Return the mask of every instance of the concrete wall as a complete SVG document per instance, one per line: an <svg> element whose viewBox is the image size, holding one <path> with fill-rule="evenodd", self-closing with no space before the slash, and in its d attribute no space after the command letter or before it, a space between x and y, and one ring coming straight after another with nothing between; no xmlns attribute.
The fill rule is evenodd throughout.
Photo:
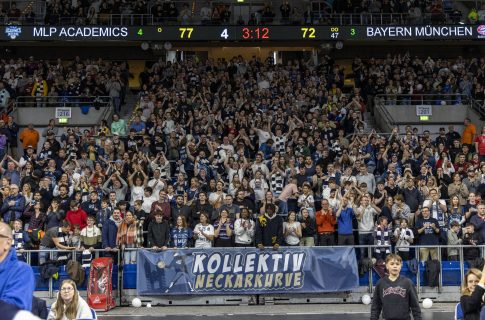
<svg viewBox="0 0 485 320"><path fill-rule="evenodd" d="M34 127L40 127L47 126L49 120L55 118L55 107L36 108L34 107L22 107L14 110L13 115L20 127L26 126L30 123L34 124ZM90 107L89 113L85 115L81 113L81 109L78 107L72 107L72 118L68 119L68 126L92 126L100 123L106 110L103 107L98 110ZM55 123L58 123L57 119Z"/></svg>
<svg viewBox="0 0 485 320"><path fill-rule="evenodd" d="M405 106L399 105L394 106L380 106L376 108L375 117L376 122L380 129L385 132L390 132L393 127L397 126L402 134L405 129L406 125L410 125L419 129L419 132L423 132L424 130L428 130L432 133L438 132L440 127L448 127L448 125L454 125L456 131L461 132L463 129L463 120L467 117L473 118L469 115L474 113L471 109L463 105L458 105L432 106L432 115L430 116L428 121L420 121L419 116L416 115L416 105L411 105ZM478 116L475 115L472 122L479 126L479 122L476 122Z"/></svg>

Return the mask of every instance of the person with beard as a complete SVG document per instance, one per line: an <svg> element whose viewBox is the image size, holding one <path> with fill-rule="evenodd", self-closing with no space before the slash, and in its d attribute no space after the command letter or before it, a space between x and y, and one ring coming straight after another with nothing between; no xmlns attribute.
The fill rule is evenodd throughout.
<svg viewBox="0 0 485 320"><path fill-rule="evenodd" d="M192 226L192 211L191 207L186 204L184 204L184 199L183 195L177 195L175 204L172 204L171 208L172 220L172 221L176 221L176 219L179 215L184 216L189 226Z"/></svg>
<svg viewBox="0 0 485 320"><path fill-rule="evenodd" d="M201 212L205 212L211 215L212 215L213 210L214 210L212 205L208 202L207 195L205 192L200 192L199 195L198 200L196 200L192 206L192 225L195 225L194 226L200 222L200 214Z"/></svg>
<svg viewBox="0 0 485 320"><path fill-rule="evenodd" d="M260 250L267 246L272 246L276 251L283 242L284 237L283 234L283 218L276 214L276 206L272 204L268 204L266 207L266 212L258 218L256 222L255 233L255 244Z"/></svg>

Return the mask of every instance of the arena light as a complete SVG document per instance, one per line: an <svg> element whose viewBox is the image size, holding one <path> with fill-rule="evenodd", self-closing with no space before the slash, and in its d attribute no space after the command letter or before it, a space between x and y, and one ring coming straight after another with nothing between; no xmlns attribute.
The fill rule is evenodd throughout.
<svg viewBox="0 0 485 320"><path fill-rule="evenodd" d="M68 122L68 118L59 118L58 120L59 124L67 124Z"/></svg>
<svg viewBox="0 0 485 320"><path fill-rule="evenodd" d="M427 115L424 116L420 116L420 121L429 121L429 116L425 116Z"/></svg>

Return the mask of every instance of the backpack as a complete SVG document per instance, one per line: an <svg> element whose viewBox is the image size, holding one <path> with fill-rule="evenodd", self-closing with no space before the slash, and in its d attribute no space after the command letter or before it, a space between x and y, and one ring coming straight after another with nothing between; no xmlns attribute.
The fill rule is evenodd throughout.
<svg viewBox="0 0 485 320"><path fill-rule="evenodd" d="M76 284L76 285L80 286L84 283L85 277L85 272L81 265L78 261L71 260L67 262L66 270L67 272L70 277Z"/></svg>
<svg viewBox="0 0 485 320"><path fill-rule="evenodd" d="M412 274L416 275L418 271L418 263L416 259L414 258L407 261L406 262L408 269Z"/></svg>

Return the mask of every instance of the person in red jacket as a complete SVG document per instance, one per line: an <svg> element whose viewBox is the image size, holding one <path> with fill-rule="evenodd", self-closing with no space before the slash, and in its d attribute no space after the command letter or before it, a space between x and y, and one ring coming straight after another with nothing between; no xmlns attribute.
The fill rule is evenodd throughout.
<svg viewBox="0 0 485 320"><path fill-rule="evenodd" d="M316 220L318 239L318 246L331 246L335 245L334 235L335 229L336 219L329 205L329 201L326 199L321 200L322 209L316 213Z"/></svg>
<svg viewBox="0 0 485 320"><path fill-rule="evenodd" d="M86 212L80 208L78 202L74 200L73 199L70 203L70 209L67 213L66 216L66 220L72 225L70 226L79 225L81 230L87 226L87 218L88 216Z"/></svg>

